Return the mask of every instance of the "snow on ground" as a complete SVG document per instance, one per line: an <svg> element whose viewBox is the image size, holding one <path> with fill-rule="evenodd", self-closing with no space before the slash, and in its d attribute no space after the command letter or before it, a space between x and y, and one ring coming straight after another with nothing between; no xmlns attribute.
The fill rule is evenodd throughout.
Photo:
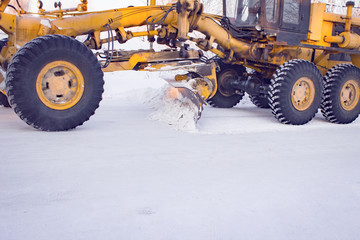
<svg viewBox="0 0 360 240"><path fill-rule="evenodd" d="M89 122L73 131L56 133L41 132L28 127L9 109L0 108L0 240L34 239L38 240L59 239L89 240L148 239L160 240L273 239L317 239L358 239L360 232L360 176L359 147L360 121L347 125L337 125L328 123L319 115L309 124L302 126L289 126L280 124L273 117L270 111L256 108L246 99L234 109L217 109L206 107L195 131L177 130L163 122L151 120L150 116L154 113L154 98L161 94L165 84L156 73L125 72L105 74L106 89L101 106Z"/></svg>
<svg viewBox="0 0 360 240"><path fill-rule="evenodd" d="M303 126L289 126L278 123L269 110L255 108L247 97L234 109L217 109L206 106L197 126L190 122L173 122L168 110L180 110L170 103L161 101L166 87L165 83L156 73L130 72L106 73L104 99L96 113L85 125L69 132L51 133L34 130L18 119L11 109L0 108L0 240L65 240L110 240L114 239L139 240L147 239L162 240L257 240L312 240L357 240L360 233L360 151L359 147L360 119L349 125L337 125L326 122L319 113L312 122ZM102 1L102 7L108 8L111 1Z"/></svg>

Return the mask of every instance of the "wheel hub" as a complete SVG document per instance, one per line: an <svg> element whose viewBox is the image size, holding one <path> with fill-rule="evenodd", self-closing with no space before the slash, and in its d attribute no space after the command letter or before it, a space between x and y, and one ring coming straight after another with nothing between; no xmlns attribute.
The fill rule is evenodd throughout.
<svg viewBox="0 0 360 240"><path fill-rule="evenodd" d="M295 108L296 109L300 111L304 111L308 109L311 105L314 99L315 95L315 87L313 83L310 78L304 77L302 77L296 81L292 89L292 96L291 94L292 103Z"/></svg>
<svg viewBox="0 0 360 240"><path fill-rule="evenodd" d="M349 111L353 110L357 105L359 101L360 96L360 91L359 84L354 80L348 80L343 86L341 90L340 99L341 105L344 110Z"/></svg>
<svg viewBox="0 0 360 240"><path fill-rule="evenodd" d="M231 81L232 81L238 77L238 76L235 70L230 69L226 71L219 80L218 90L220 91L222 95L229 97L235 94L235 88L234 90L231 86Z"/></svg>
<svg viewBox="0 0 360 240"><path fill-rule="evenodd" d="M41 71L38 76L37 80L36 85L37 92L40 99L45 105L53 109L60 110L64 110L73 107L81 98L83 94L84 90L84 80L82 75L78 68L74 65L68 62L62 61L56 61L46 65Z"/></svg>
<svg viewBox="0 0 360 240"><path fill-rule="evenodd" d="M73 84L74 76L68 71L64 71L63 72L62 67L56 67L50 70L45 76L43 81L46 82L44 90L45 94L46 97L50 99L51 98L55 96L56 96L53 101L58 103L62 103L67 102L67 96L71 98L75 95L76 86L73 86Z"/></svg>

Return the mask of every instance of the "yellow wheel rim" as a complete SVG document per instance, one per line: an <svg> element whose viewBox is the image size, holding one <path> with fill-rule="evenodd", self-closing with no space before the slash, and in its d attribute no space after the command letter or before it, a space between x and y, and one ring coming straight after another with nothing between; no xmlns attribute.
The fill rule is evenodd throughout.
<svg viewBox="0 0 360 240"><path fill-rule="evenodd" d="M292 89L292 91L291 98L293 106L299 111L304 111L308 109L310 107L314 100L315 94L315 88L314 84L311 79L306 77L302 77L296 81Z"/></svg>
<svg viewBox="0 0 360 240"><path fill-rule="evenodd" d="M343 86L341 90L340 100L342 108L347 111L350 111L354 109L357 105L359 101L360 90L358 82L354 80L348 80Z"/></svg>
<svg viewBox="0 0 360 240"><path fill-rule="evenodd" d="M57 110L64 110L68 109L72 107L78 103L82 97L84 92L84 80L83 76L80 71L76 66L71 63L63 61L55 61L46 65L40 72L37 78L36 83L36 87L37 93L41 101L48 107Z"/></svg>

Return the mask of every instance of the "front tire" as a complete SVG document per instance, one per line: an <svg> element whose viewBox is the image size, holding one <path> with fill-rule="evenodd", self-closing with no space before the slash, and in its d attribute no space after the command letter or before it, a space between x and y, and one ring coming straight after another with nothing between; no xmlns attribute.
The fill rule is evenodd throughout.
<svg viewBox="0 0 360 240"><path fill-rule="evenodd" d="M329 121L333 123L346 124L353 122L360 114L360 69L352 64L341 64L335 66L329 70L325 76L324 80L325 84L324 89L324 94L322 99L321 110L324 117Z"/></svg>
<svg viewBox="0 0 360 240"><path fill-rule="evenodd" d="M276 119L285 124L302 125L312 120L317 112L321 102L322 78L321 74L317 67L311 62L304 60L294 59L296 60L291 60L281 65L274 75L270 85L269 96L269 104Z"/></svg>
<svg viewBox="0 0 360 240"><path fill-rule="evenodd" d="M93 115L98 107L102 97L104 81L101 67L97 59L92 52L86 46L72 38L58 35L49 35L34 39L26 44L16 54L13 58L8 68L6 83L7 92L10 104L19 117L27 123L37 129L45 131L64 131L69 130L81 125Z"/></svg>

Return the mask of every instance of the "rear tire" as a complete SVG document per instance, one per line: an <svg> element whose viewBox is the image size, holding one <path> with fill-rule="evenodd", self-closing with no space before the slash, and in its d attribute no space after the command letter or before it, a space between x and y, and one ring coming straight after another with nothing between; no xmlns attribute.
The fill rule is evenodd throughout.
<svg viewBox="0 0 360 240"><path fill-rule="evenodd" d="M271 81L269 93L269 104L276 119L285 124L302 125L312 120L317 112L321 102L322 78L321 74L317 67L312 63L304 60L294 59L296 60L291 60L281 65L275 73Z"/></svg>
<svg viewBox="0 0 360 240"><path fill-rule="evenodd" d="M236 65L228 65L223 63L219 63L221 70L217 74L217 89L216 93L212 98L206 101L213 107L224 108L231 108L238 104L241 101L245 94L243 91L236 91L231 87L229 83L232 79L237 78L245 71L246 71L244 67Z"/></svg>
<svg viewBox="0 0 360 240"><path fill-rule="evenodd" d="M7 92L10 104L18 116L28 124L37 129L45 131L62 131L69 130L81 125L93 115L98 107L102 97L104 81L101 67L97 59L92 52L86 46L72 38L58 35L49 35L34 39L26 44L16 54L13 58L8 68L6 83Z"/></svg>
<svg viewBox="0 0 360 240"><path fill-rule="evenodd" d="M352 122L359 116L360 112L360 69L352 64L341 64L335 66L328 71L324 78L325 85L324 90L324 94L322 98L321 111L324 117L329 121L333 123L343 124L347 124Z"/></svg>
<svg viewBox="0 0 360 240"><path fill-rule="evenodd" d="M269 104L269 100L265 97L259 96L250 96L250 99L252 103L256 106L260 108L266 109L270 108Z"/></svg>

